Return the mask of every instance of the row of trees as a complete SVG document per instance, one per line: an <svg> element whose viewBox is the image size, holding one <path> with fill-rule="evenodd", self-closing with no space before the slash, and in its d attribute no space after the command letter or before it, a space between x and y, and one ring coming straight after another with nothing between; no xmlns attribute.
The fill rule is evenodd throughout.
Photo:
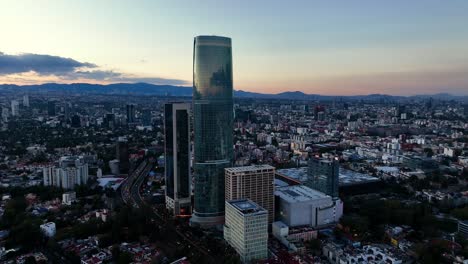
<svg viewBox="0 0 468 264"><path fill-rule="evenodd" d="M372 235L374 239L379 240L383 237L384 225L406 225L411 226L416 232L417 238L421 239L426 238L430 238L438 235L441 231L454 232L457 226L453 223L438 219L432 215L432 209L430 205L423 203L408 203L397 200L388 199L390 200L371 200L363 201L358 207L354 207L354 212L346 215L341 219L341 223L345 226L350 227L350 230L357 234L363 235L367 233Z"/></svg>

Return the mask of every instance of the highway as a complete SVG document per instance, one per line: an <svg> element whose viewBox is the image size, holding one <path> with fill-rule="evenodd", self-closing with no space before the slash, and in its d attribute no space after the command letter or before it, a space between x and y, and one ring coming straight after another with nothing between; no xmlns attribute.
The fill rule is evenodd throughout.
<svg viewBox="0 0 468 264"><path fill-rule="evenodd" d="M140 193L141 187L153 165L145 160L129 175L129 177L122 183L121 190L121 195L123 200L126 204L134 207L139 208L146 204ZM215 263L214 259L211 256L209 250L206 249L193 241L193 235L189 234L188 236L177 227L175 227L171 224L168 224L167 219L159 214L157 207L151 207L153 212L153 218L159 225L164 226L169 229L170 233L176 233L177 235L176 243L180 243L180 241L186 242L190 247L195 248L198 252L213 260L209 263Z"/></svg>
<svg viewBox="0 0 468 264"><path fill-rule="evenodd" d="M122 184L121 189L121 195L123 200L125 204L133 206L138 208L142 201L140 196L139 195L139 188L144 180L146 176L151 168L151 164L144 160L139 165L125 180ZM138 201L139 198L141 201Z"/></svg>

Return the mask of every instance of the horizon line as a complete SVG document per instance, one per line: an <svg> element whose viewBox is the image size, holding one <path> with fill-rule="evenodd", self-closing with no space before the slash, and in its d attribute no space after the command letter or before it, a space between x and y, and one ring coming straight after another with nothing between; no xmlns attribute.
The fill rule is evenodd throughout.
<svg viewBox="0 0 468 264"><path fill-rule="evenodd" d="M243 89L235 90L233 91L251 93L265 95L279 95L285 93L301 93L305 95L315 96L314 95L320 96L337 97L367 96L376 95L386 96L403 97L424 96L428 96L445 95L457 97L468 97L468 94L458 94L439 92L441 93L425 94L417 94L409 95L393 94L379 93L359 94L345 95L335 94L331 95L331 94L308 93L298 90L286 90L281 92L275 93L266 93L251 91ZM64 85L69 85L86 84L93 85L106 86L118 84L130 84L128 85L143 84L157 86L169 86L185 88L192 88L193 90L193 85L187 86L182 85L164 84L156 84L145 82L122 82L106 83L78 82L67 83L55 82L43 82L45 83L26 84L0 83L0 86L4 86L9 85L21 87L26 86L38 86L51 84Z"/></svg>

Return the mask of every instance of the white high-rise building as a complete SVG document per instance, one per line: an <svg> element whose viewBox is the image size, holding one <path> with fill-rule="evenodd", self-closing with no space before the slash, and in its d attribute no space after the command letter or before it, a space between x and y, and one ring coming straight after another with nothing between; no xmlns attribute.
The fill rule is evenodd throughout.
<svg viewBox="0 0 468 264"><path fill-rule="evenodd" d="M241 261L244 263L248 263L254 260L259 260L267 258L268 254L267 248L268 240L268 212L257 204L247 199L240 199L242 200L225 201L225 213L224 238L236 251L240 256Z"/></svg>
<svg viewBox="0 0 468 264"><path fill-rule="evenodd" d="M3 122L8 122L9 113L9 109L5 107L3 107L2 110L2 118Z"/></svg>
<svg viewBox="0 0 468 264"><path fill-rule="evenodd" d="M23 106L25 107L29 107L29 97L27 94L23 96Z"/></svg>
<svg viewBox="0 0 468 264"><path fill-rule="evenodd" d="M43 182L44 186L50 186L54 185L54 177L56 173L55 168L56 167L50 166L48 167L44 167L43 170Z"/></svg>
<svg viewBox="0 0 468 264"><path fill-rule="evenodd" d="M76 167L77 175L76 184L80 185L85 184L88 182L89 174L89 169L88 164L85 163Z"/></svg>
<svg viewBox="0 0 468 264"><path fill-rule="evenodd" d="M73 189L75 185L77 182L77 169L72 167L69 167L69 168L62 169L64 168L59 169L60 173L61 183L62 186L61 187L65 189Z"/></svg>
<svg viewBox="0 0 468 264"><path fill-rule="evenodd" d="M51 166L43 168L43 182L44 186L53 186L60 187L66 189L73 189L77 185L82 185L87 183L89 176L89 167L87 163L76 162L76 165L57 167Z"/></svg>
<svg viewBox="0 0 468 264"><path fill-rule="evenodd" d="M16 100L12 100L11 103L11 110L12 116L18 116L19 114L19 102Z"/></svg>

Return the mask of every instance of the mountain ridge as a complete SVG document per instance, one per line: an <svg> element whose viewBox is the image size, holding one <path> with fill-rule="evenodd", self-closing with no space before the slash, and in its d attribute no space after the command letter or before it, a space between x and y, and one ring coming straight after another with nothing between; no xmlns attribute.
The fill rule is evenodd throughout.
<svg viewBox="0 0 468 264"><path fill-rule="evenodd" d="M29 85L0 84L0 91L12 91L19 88L27 92L65 92L89 94L103 94L126 95L142 95L165 96L192 96L193 88L189 86L159 85L139 82L141 83L119 83L107 84L75 83L68 84L54 83L49 83ZM327 100L343 98L344 99L363 99L372 100L393 99L416 98L429 98L449 100L468 100L468 96L447 94L449 93L426 94L407 96L380 94L356 95L331 95L307 94L301 91L287 91L275 94L270 94L253 92L241 90L234 90L234 96L238 98L278 99L303 100Z"/></svg>

